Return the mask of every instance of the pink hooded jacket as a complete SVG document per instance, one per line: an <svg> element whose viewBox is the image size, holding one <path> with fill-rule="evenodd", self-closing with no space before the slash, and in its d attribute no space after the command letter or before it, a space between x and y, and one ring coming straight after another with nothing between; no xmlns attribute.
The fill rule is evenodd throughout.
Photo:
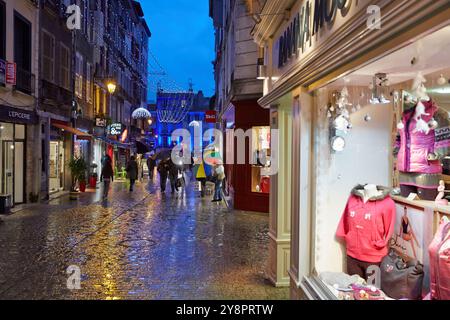
<svg viewBox="0 0 450 320"><path fill-rule="evenodd" d="M439 160L432 161L428 160L428 155L442 149L447 148L449 144L448 137L448 132L441 132L447 128L439 130L431 129L428 134L415 131L417 122L415 118L415 107L404 112L402 121L404 128L400 129L396 147L398 148L398 158L397 167L399 171L407 173L438 174L442 173L442 167ZM429 115L423 115L422 119L427 123L431 121L439 109L432 100L428 102L422 102L425 107L425 112Z"/></svg>
<svg viewBox="0 0 450 320"><path fill-rule="evenodd" d="M394 231L396 214L396 209L394 201L390 198L388 189L379 186L377 190L381 191L381 195L370 199L364 204L364 186L360 185L353 189L338 227L336 235L337 237L345 240L347 247L347 255L353 258L364 262L375 263L380 263L384 257L388 254L388 243Z"/></svg>

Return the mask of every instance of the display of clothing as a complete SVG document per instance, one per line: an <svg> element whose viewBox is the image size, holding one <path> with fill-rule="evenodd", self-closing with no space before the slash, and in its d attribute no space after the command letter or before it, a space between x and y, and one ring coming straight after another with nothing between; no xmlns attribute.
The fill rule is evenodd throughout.
<svg viewBox="0 0 450 320"><path fill-rule="evenodd" d="M430 264L431 296L433 300L450 300L450 221L446 220L443 220L434 239L429 247Z"/></svg>
<svg viewBox="0 0 450 320"><path fill-rule="evenodd" d="M425 200L434 200L437 194L437 190L443 169L441 161L444 157L450 154L450 125L449 116L447 112L437 106L433 100L421 101L414 105L412 105L403 112L402 122L399 126L395 153L398 153L397 162L397 168L399 171L399 178L403 196L407 196L412 192L418 193L421 198Z"/></svg>
<svg viewBox="0 0 450 320"><path fill-rule="evenodd" d="M260 191L263 193L270 193L270 177L266 176L262 177L261 178L260 187Z"/></svg>
<svg viewBox="0 0 450 320"><path fill-rule="evenodd" d="M395 203L390 197L388 188L377 186L379 194L368 199L365 199L364 186L360 185L353 189L338 227L336 236L346 241L347 255L359 261L379 264L388 253L388 243L394 231L396 212Z"/></svg>

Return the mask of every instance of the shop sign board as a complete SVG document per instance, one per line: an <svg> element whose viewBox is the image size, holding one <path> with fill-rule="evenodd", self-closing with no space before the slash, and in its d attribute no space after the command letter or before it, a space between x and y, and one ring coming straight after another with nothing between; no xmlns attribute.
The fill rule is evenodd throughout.
<svg viewBox="0 0 450 320"><path fill-rule="evenodd" d="M1 59L0 60L0 84L6 84L6 61Z"/></svg>
<svg viewBox="0 0 450 320"><path fill-rule="evenodd" d="M37 123L37 117L36 113L31 111L14 108L2 105L0 105L0 121L22 124L33 124Z"/></svg>
<svg viewBox="0 0 450 320"><path fill-rule="evenodd" d="M12 85L16 85L17 75L17 68L16 63L12 63L8 62L6 64L6 83Z"/></svg>
<svg viewBox="0 0 450 320"><path fill-rule="evenodd" d="M362 7L361 3L353 5L354 1L344 0L310 0L308 1L303 1L301 5L297 10L294 16L278 36L277 40L274 44L274 67L280 69L284 67L304 54L318 43L320 38L321 42L328 37L341 25L344 20L348 20L358 9L357 6Z"/></svg>
<svg viewBox="0 0 450 320"><path fill-rule="evenodd" d="M120 123L114 123L110 125L109 130L108 130L110 135L121 135L123 132L123 125Z"/></svg>
<svg viewBox="0 0 450 320"><path fill-rule="evenodd" d="M205 122L208 123L216 123L217 119L217 115L216 111L212 110L205 112Z"/></svg>
<svg viewBox="0 0 450 320"><path fill-rule="evenodd" d="M107 120L103 118L96 118L96 126L99 127L106 127L107 125Z"/></svg>

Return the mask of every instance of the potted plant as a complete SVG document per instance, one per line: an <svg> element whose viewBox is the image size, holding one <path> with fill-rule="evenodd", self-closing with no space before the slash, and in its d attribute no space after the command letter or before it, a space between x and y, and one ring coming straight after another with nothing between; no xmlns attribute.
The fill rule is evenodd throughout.
<svg viewBox="0 0 450 320"><path fill-rule="evenodd" d="M85 174L87 167L86 163L83 158L75 158L75 157L70 160L68 165L71 172L72 184L71 188L70 197L73 201L78 199L77 183L81 182L81 180L84 176L84 184L85 182Z"/></svg>

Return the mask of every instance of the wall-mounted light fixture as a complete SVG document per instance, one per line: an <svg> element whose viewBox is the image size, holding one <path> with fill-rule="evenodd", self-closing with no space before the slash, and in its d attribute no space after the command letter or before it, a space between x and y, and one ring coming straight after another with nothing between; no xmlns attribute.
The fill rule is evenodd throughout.
<svg viewBox="0 0 450 320"><path fill-rule="evenodd" d="M251 16L255 23L256 24L258 24L262 22L262 17L267 16L273 16L284 15L284 19L288 22L290 18L290 14L291 10L287 9L284 12L274 13L261 14L257 13L252 14Z"/></svg>
<svg viewBox="0 0 450 320"><path fill-rule="evenodd" d="M265 80L267 76L267 69L265 65L264 64L264 58L260 58L258 59L257 70L257 79L260 80Z"/></svg>
<svg viewBox="0 0 450 320"><path fill-rule="evenodd" d="M259 55L257 63L257 79L260 80L265 80L267 77L267 68L265 64L265 56L264 58L265 52L264 47L260 47L259 50Z"/></svg>

